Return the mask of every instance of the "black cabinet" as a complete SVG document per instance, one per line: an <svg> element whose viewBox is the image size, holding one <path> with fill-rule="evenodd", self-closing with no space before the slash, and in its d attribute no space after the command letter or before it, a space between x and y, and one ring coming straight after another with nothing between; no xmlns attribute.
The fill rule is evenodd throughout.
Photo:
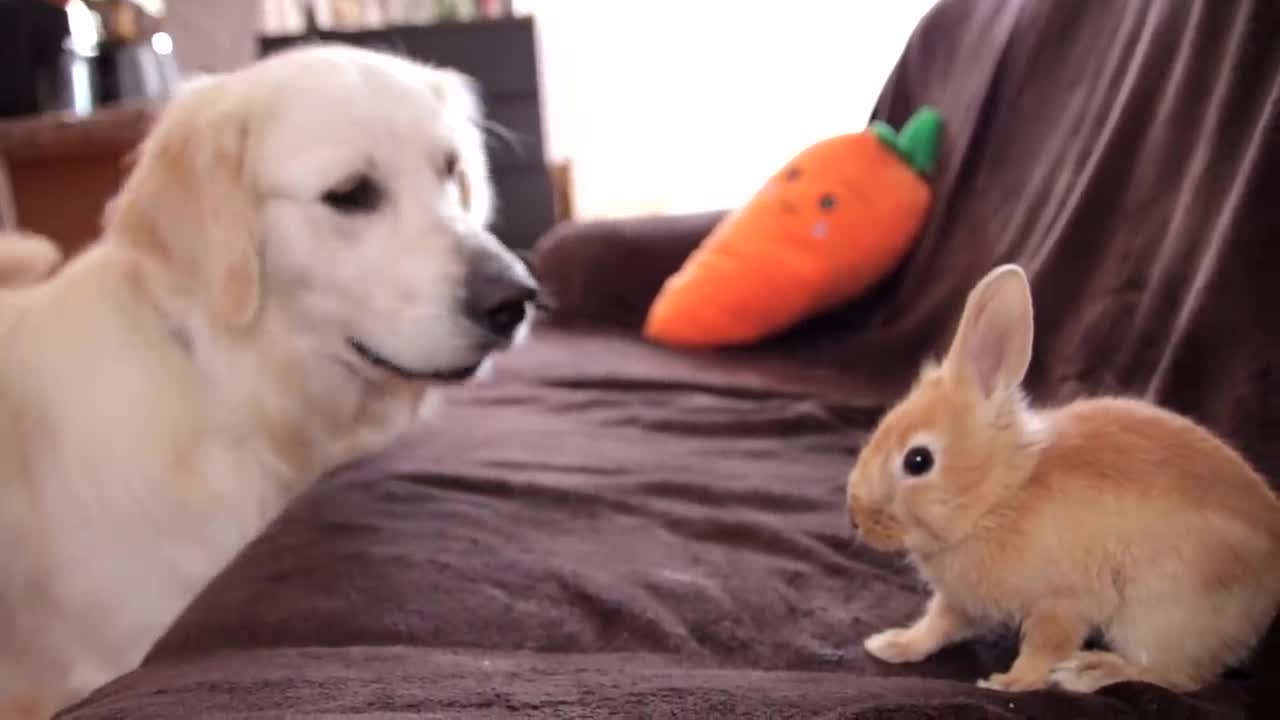
<svg viewBox="0 0 1280 720"><path fill-rule="evenodd" d="M487 119L502 128L489 132L490 159L497 198L497 213L493 231L514 249L529 249L555 221L555 207L551 181L544 154L539 79L533 19L527 17L398 27L356 32L318 31L307 35L262 37L258 44L263 55L297 44L318 41L336 41L383 50L458 69L476 79L484 101Z"/></svg>

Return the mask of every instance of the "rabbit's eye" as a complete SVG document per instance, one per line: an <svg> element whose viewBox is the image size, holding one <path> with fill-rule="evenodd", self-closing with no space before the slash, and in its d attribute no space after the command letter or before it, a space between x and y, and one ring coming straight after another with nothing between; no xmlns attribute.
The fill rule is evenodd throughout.
<svg viewBox="0 0 1280 720"><path fill-rule="evenodd" d="M934 467L934 458L932 453L927 447L919 446L914 446L907 451L903 459L903 469L910 476L917 477L927 473Z"/></svg>

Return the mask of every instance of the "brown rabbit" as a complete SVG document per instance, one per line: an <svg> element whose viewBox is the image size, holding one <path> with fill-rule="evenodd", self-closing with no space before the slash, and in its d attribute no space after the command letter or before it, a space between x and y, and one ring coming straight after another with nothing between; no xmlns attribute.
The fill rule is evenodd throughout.
<svg viewBox="0 0 1280 720"><path fill-rule="evenodd" d="M1085 693L1122 680L1148 681L1180 692L1197 689L1249 655L1280 605L1280 505L1266 483L1235 450L1189 419L1134 399L1104 398L1081 400L1056 409L1032 410L1019 387L1032 356L1033 306L1026 276L1018 266L996 267L970 292L956 336L942 364L927 366L907 396L887 413L856 461L848 481L848 512L863 541L883 551L904 549L934 592L922 616L910 626L882 631L864 640L867 652L890 663L916 662L993 624L1021 626L1020 650L1012 667L977 683L984 687L1018 692L1053 685ZM1104 635L1110 651L1082 651L1085 638L1096 628Z"/></svg>

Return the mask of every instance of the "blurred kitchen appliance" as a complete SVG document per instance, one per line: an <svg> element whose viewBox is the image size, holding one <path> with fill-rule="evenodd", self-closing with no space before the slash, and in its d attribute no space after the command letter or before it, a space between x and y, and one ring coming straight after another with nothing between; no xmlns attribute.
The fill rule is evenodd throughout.
<svg viewBox="0 0 1280 720"><path fill-rule="evenodd" d="M150 101L167 99L180 82L180 72L174 57L172 39L163 29L163 2L140 3L127 0L0 0L0 62L6 69L0 88L0 116L16 116L48 111L68 111L85 115L101 106L123 101Z"/></svg>

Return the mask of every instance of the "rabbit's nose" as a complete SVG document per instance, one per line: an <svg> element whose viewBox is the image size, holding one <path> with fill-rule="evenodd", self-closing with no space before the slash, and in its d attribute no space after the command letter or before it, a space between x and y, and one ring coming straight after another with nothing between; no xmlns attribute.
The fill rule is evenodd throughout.
<svg viewBox="0 0 1280 720"><path fill-rule="evenodd" d="M858 513L853 500L851 498L847 503L846 509L851 528L856 531L859 529Z"/></svg>
<svg viewBox="0 0 1280 720"><path fill-rule="evenodd" d="M846 509L850 526L854 531L860 534L866 527L871 519L872 510L871 506L865 498L851 492L847 498Z"/></svg>

